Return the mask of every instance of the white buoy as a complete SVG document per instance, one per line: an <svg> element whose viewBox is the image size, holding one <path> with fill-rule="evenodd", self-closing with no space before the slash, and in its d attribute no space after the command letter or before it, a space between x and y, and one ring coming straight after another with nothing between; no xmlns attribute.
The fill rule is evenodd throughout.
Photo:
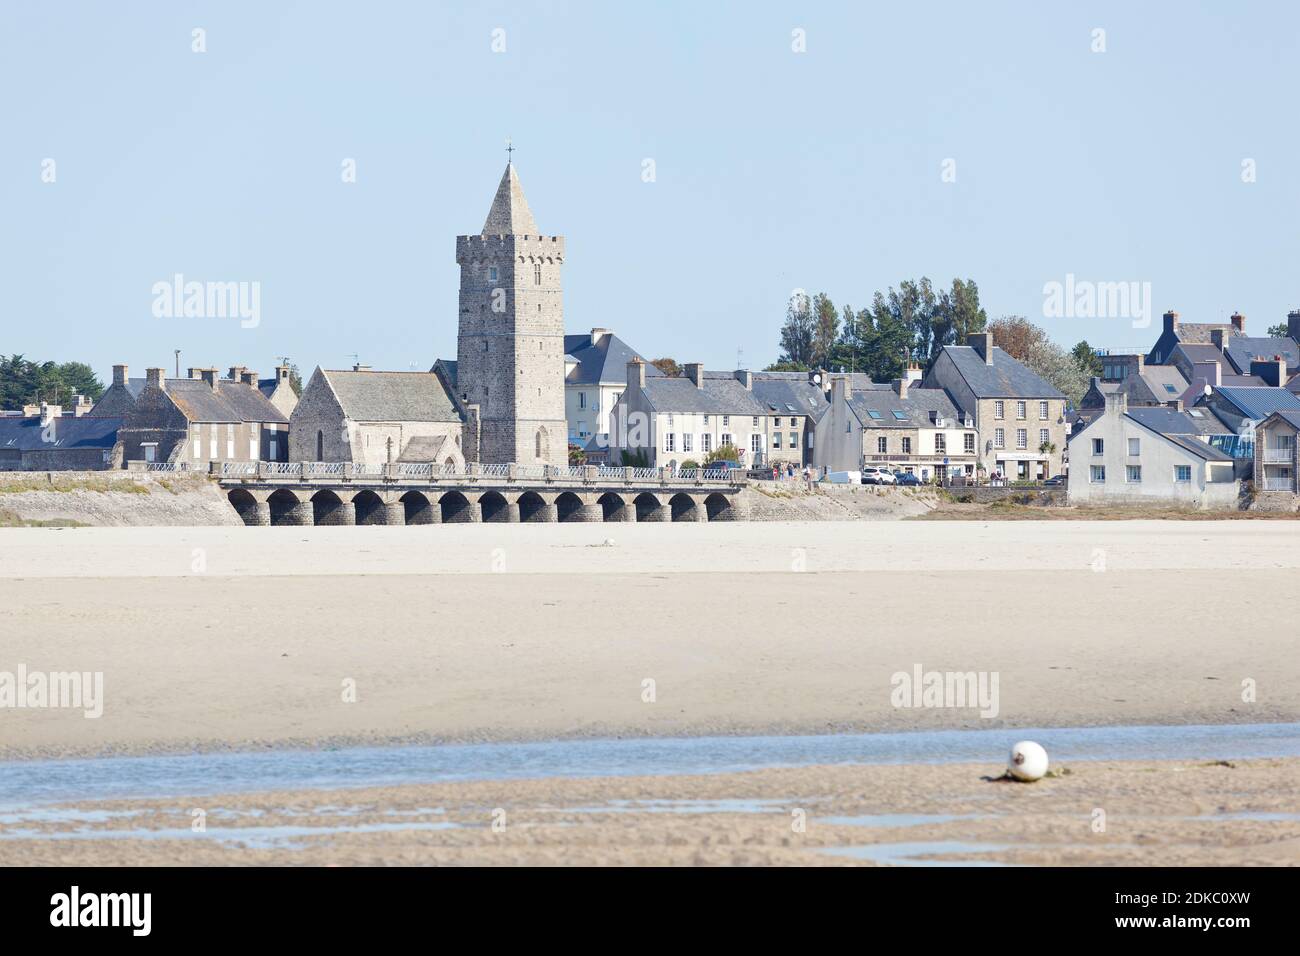
<svg viewBox="0 0 1300 956"><path fill-rule="evenodd" d="M1008 759L1008 772L1019 780L1029 782L1038 780L1046 774L1049 764L1047 753L1042 746L1032 741L1022 741L1012 746Z"/></svg>

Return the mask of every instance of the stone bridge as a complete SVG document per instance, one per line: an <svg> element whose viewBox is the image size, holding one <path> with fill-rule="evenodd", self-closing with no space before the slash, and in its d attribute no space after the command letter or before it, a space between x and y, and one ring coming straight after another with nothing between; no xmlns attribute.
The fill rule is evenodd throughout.
<svg viewBox="0 0 1300 956"><path fill-rule="evenodd" d="M375 466L327 463L225 463L213 463L212 471L246 526L314 525L412 525L490 522L648 522L737 520L737 496L746 482L737 472L704 470L674 473L661 469L583 466L569 468L471 465L464 471L397 464Z"/></svg>

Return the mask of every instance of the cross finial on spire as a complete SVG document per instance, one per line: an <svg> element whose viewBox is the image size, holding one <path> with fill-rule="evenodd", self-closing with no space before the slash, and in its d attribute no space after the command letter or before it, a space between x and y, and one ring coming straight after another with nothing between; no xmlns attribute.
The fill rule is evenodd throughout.
<svg viewBox="0 0 1300 956"><path fill-rule="evenodd" d="M515 148L512 144L512 140L508 137L506 141L507 143L508 163L512 161L512 154Z"/></svg>

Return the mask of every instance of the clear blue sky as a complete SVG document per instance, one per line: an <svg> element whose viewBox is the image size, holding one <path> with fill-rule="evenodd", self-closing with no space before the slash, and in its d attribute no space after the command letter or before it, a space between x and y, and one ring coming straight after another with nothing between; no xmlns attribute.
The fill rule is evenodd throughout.
<svg viewBox="0 0 1300 956"><path fill-rule="evenodd" d="M281 353L304 368L346 366L355 352L377 368L423 368L455 353L457 271L453 237L481 228L513 136L517 168L541 230L567 235L566 309L569 332L610 326L641 351L723 368L772 362L787 297L796 286L862 307L874 292L909 277L975 277L990 316L1019 312L1045 325L1060 342L1149 347L1157 329L1134 331L1127 320L1043 320L1043 284L1071 273L1086 280L1151 282L1156 314L1173 306L1188 320L1219 320L1239 308L1258 333L1299 303L1300 124L1295 123L1300 12L1284 3L734 3L58 2L6 3L0 16L0 266L4 315L0 352L92 363L105 378L113 361L171 367L174 347L185 365L247 365L266 372ZM155 319L151 286L179 272L191 279L260 281L261 325L247 330L231 319ZM207 53L191 53L192 28L206 29ZM341 182L343 159L356 159L358 182ZM806 30L807 53L791 52L793 29ZM1106 30L1106 53L1091 52L1093 28ZM956 183L940 181L944 159L956 159ZM1256 160L1257 182L1241 182L1244 158ZM56 182L41 183L43 159L56 160ZM657 182L642 182L642 159L655 159ZM506 53L491 51L493 29L505 29Z"/></svg>

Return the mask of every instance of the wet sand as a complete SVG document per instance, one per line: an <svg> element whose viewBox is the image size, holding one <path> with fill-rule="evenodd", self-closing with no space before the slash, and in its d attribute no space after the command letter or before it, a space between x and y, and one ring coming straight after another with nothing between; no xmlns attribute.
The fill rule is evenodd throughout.
<svg viewBox="0 0 1300 956"><path fill-rule="evenodd" d="M0 531L0 606L6 610L0 669L103 671L104 714L95 720L68 709L0 710L0 757L59 756L356 743L518 740L590 736L824 732L1123 724L1258 723L1300 720L1300 665L1293 629L1242 612L1264 596L1293 594L1300 564L1300 525L1265 522L928 524L856 523L265 529L97 529ZM891 702L892 674L923 669L998 674L998 713L984 718L977 707L899 708ZM1255 681L1255 700L1243 699L1243 681Z"/></svg>
<svg viewBox="0 0 1300 956"><path fill-rule="evenodd" d="M1082 762L1064 765L1065 774L1029 784L989 781L1003 770L999 764L807 767L699 776L518 780L356 789L313 790L139 801L88 801L43 810L35 816L0 812L0 865L393 865L916 865L920 864L1197 865L1295 865L1300 862L1300 758L1229 762ZM196 810L203 810L204 831L192 830Z"/></svg>

